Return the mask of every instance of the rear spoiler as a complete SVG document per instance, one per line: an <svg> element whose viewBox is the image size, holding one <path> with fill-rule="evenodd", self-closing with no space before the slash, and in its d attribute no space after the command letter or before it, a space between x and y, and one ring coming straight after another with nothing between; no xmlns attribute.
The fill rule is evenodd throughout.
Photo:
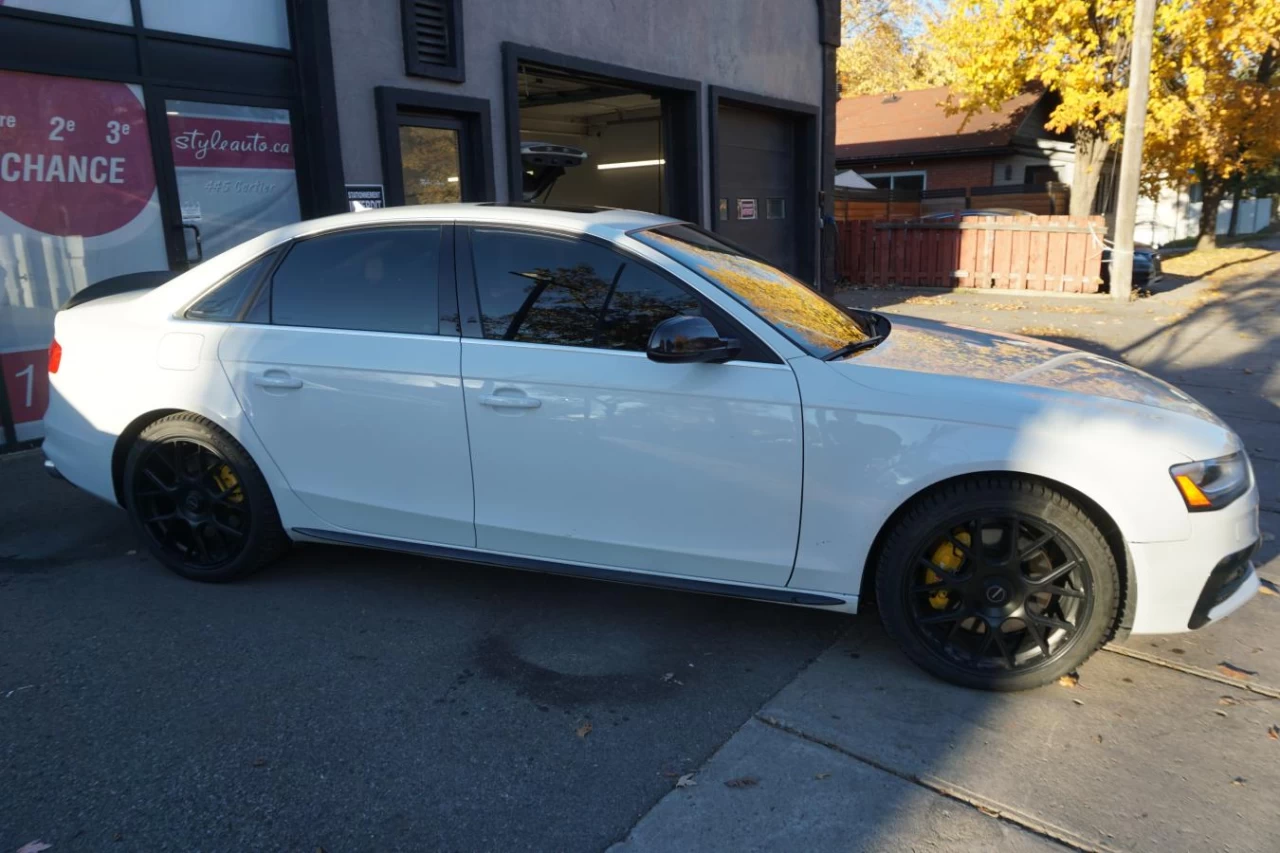
<svg viewBox="0 0 1280 853"><path fill-rule="evenodd" d="M129 273L105 279L81 290L70 297L58 310L67 310L100 298L134 291L154 289L176 277L179 273L174 271L164 270Z"/></svg>

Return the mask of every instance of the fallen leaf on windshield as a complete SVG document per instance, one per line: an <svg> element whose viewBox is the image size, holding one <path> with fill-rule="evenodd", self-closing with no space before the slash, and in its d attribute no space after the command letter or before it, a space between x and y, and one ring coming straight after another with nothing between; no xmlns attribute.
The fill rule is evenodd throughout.
<svg viewBox="0 0 1280 853"><path fill-rule="evenodd" d="M577 736L580 738L585 738L593 731L593 726L591 722L587 721L580 726L576 731Z"/></svg>
<svg viewBox="0 0 1280 853"><path fill-rule="evenodd" d="M679 776L675 784L675 788L682 788L694 786L698 783L693 778L694 774L690 773Z"/></svg>
<svg viewBox="0 0 1280 853"><path fill-rule="evenodd" d="M1220 662L1217 667L1219 672L1230 677L1243 680L1246 680L1257 675L1257 671L1251 671L1234 665L1228 662Z"/></svg>
<svg viewBox="0 0 1280 853"><path fill-rule="evenodd" d="M729 780L724 783L726 787L735 788L742 788L753 787L759 784L759 778L752 776L745 776Z"/></svg>
<svg viewBox="0 0 1280 853"><path fill-rule="evenodd" d="M1080 678L1076 672L1071 672L1060 677L1057 681L1059 685L1064 687L1073 688L1077 686Z"/></svg>
<svg viewBox="0 0 1280 853"><path fill-rule="evenodd" d="M46 850L50 849L53 845L37 840L28 843L19 848L15 853L41 853Z"/></svg>

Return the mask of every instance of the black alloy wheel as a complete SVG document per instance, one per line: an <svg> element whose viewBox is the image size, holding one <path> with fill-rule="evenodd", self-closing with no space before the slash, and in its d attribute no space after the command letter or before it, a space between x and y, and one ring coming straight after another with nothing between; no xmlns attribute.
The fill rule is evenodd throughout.
<svg viewBox="0 0 1280 853"><path fill-rule="evenodd" d="M1000 690L1016 690L1045 684L1075 669L1108 639L1118 622L1119 580L1114 554L1095 522L1074 502L1044 484L1022 478L988 477L949 484L913 504L887 537L877 565L876 591L884 626L916 663L942 678L966 686Z"/></svg>
<svg viewBox="0 0 1280 853"><path fill-rule="evenodd" d="M1059 530L1044 521L1019 514L955 518L939 526L936 535L926 539L915 555L917 582L904 587L917 635L931 650L953 664L979 676L998 671L1014 673L1037 668L1063 655L1088 621L1093 602L1090 577L1079 549ZM945 565L932 561L940 556Z"/></svg>
<svg viewBox="0 0 1280 853"><path fill-rule="evenodd" d="M164 417L145 428L130 450L125 469L123 495L133 523L154 556L185 578L221 582L240 577L266 565L287 550L289 540L282 529L271 493L259 469L238 442L212 422L189 412Z"/></svg>

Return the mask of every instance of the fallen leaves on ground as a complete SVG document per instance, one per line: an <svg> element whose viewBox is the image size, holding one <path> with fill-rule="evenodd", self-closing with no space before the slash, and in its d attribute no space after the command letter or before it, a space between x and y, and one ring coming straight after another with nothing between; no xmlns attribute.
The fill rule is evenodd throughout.
<svg viewBox="0 0 1280 853"><path fill-rule="evenodd" d="M1065 306L1055 307L1049 310L1055 313L1082 314L1092 314L1101 313L1100 309L1096 307L1085 305L1077 306Z"/></svg>
<svg viewBox="0 0 1280 853"><path fill-rule="evenodd" d="M983 305L982 308L986 310L997 311L1013 311L1025 309L1028 307L1025 303L1017 302L991 302Z"/></svg>
<svg viewBox="0 0 1280 853"><path fill-rule="evenodd" d="M695 786L698 783L693 779L694 774L692 773L680 775L675 784L675 788L683 788Z"/></svg>
<svg viewBox="0 0 1280 853"><path fill-rule="evenodd" d="M1029 326L1018 329L1016 334L1034 337L1042 337L1065 336L1069 334L1068 330L1052 325L1047 325L1043 326Z"/></svg>
<svg viewBox="0 0 1280 853"><path fill-rule="evenodd" d="M1219 705L1228 706L1232 706L1240 704L1239 700L1230 696L1224 695L1219 698L1218 703Z"/></svg>
<svg viewBox="0 0 1280 853"><path fill-rule="evenodd" d="M1280 740L1280 725L1272 724L1267 730L1267 734L1270 739L1276 740Z"/></svg>
<svg viewBox="0 0 1280 853"><path fill-rule="evenodd" d="M1280 594L1280 588L1274 583L1265 579L1260 579L1260 587L1259 592L1264 595L1276 596Z"/></svg>
<svg viewBox="0 0 1280 853"><path fill-rule="evenodd" d="M1057 683L1061 686L1071 688L1073 688L1077 686L1079 682L1079 674L1073 671L1062 676L1057 679Z"/></svg>
<svg viewBox="0 0 1280 853"><path fill-rule="evenodd" d="M1231 784L1234 786L1244 786L1247 782L1246 778L1237 776L1232 780Z"/></svg>
<svg viewBox="0 0 1280 853"><path fill-rule="evenodd" d="M1245 247L1222 247L1208 250L1195 251L1162 259L1162 269L1164 273L1182 276L1204 276L1228 264L1234 264L1256 260L1267 256L1272 253L1265 249Z"/></svg>
<svg viewBox="0 0 1280 853"><path fill-rule="evenodd" d="M1221 673L1235 679L1246 680L1257 675L1257 672L1245 669L1225 661L1219 663L1217 669Z"/></svg>
<svg viewBox="0 0 1280 853"><path fill-rule="evenodd" d="M823 772L821 773L815 774L815 780L824 780L831 777L832 774L829 772Z"/></svg>
<svg viewBox="0 0 1280 853"><path fill-rule="evenodd" d="M933 296L918 295L907 298L902 304L925 305L951 305L956 303L956 300L941 296Z"/></svg>
<svg viewBox="0 0 1280 853"><path fill-rule="evenodd" d="M585 738L592 732L593 726L590 721L586 721L576 729L576 735L580 738Z"/></svg>
<svg viewBox="0 0 1280 853"><path fill-rule="evenodd" d="M252 766L255 767L262 767L266 766L268 762L265 758L260 758L253 759Z"/></svg>
<svg viewBox="0 0 1280 853"><path fill-rule="evenodd" d="M17 849L16 853L42 853L42 851L51 849L52 845L38 840L34 840Z"/></svg>
<svg viewBox="0 0 1280 853"><path fill-rule="evenodd" d="M753 787L759 784L759 778L752 776L745 776L725 781L724 786L732 788L742 788Z"/></svg>

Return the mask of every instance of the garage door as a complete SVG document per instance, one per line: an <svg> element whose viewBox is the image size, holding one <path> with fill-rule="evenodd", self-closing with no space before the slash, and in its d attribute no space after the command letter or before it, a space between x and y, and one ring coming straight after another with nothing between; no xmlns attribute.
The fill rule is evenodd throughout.
<svg viewBox="0 0 1280 853"><path fill-rule="evenodd" d="M797 211L796 124L791 116L764 109L748 109L722 104L718 113L717 148L718 197L713 214L716 232L793 274L802 275L797 254Z"/></svg>

